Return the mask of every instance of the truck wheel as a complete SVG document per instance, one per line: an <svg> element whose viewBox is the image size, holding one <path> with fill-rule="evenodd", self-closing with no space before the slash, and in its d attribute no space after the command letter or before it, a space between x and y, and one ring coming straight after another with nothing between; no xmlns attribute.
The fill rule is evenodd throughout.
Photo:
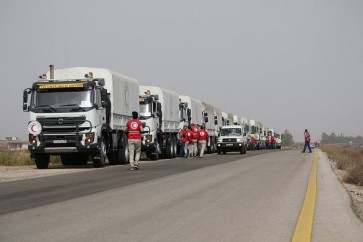
<svg viewBox="0 0 363 242"><path fill-rule="evenodd" d="M175 158L177 155L177 139L174 135L173 138L173 153L172 158Z"/></svg>
<svg viewBox="0 0 363 242"><path fill-rule="evenodd" d="M118 164L122 164L125 165L129 163L129 154L128 145L128 141L125 134L124 134L121 139L118 146L117 153Z"/></svg>
<svg viewBox="0 0 363 242"><path fill-rule="evenodd" d="M169 143L167 143L165 153L165 158L170 158L168 159L172 158L173 146L172 142L172 138L170 138L169 141Z"/></svg>
<svg viewBox="0 0 363 242"><path fill-rule="evenodd" d="M217 149L218 156L219 155L221 154L221 150L219 149Z"/></svg>
<svg viewBox="0 0 363 242"><path fill-rule="evenodd" d="M156 151L155 153L151 154L151 159L154 160L159 160L159 153Z"/></svg>
<svg viewBox="0 0 363 242"><path fill-rule="evenodd" d="M156 141L156 146L153 153L152 152L150 156L152 160L159 160L159 154L158 149L159 145Z"/></svg>
<svg viewBox="0 0 363 242"><path fill-rule="evenodd" d="M60 157L62 165L67 166L71 165L71 155L60 155Z"/></svg>
<svg viewBox="0 0 363 242"><path fill-rule="evenodd" d="M38 169L47 169L49 165L50 156L47 154L39 154L35 156L35 162Z"/></svg>
<svg viewBox="0 0 363 242"><path fill-rule="evenodd" d="M107 155L108 160L110 165L117 165L118 163L117 154L116 156L117 151L111 150Z"/></svg>
<svg viewBox="0 0 363 242"><path fill-rule="evenodd" d="M245 148L241 147L240 152L240 154L244 154L244 149Z"/></svg>
<svg viewBox="0 0 363 242"><path fill-rule="evenodd" d="M224 149L223 154L226 154L226 151Z"/></svg>
<svg viewBox="0 0 363 242"><path fill-rule="evenodd" d="M93 164L95 168L100 168L105 166L106 154L106 147L105 142L103 137L101 136L99 143L100 148L99 149L97 153L93 155L92 160L93 158Z"/></svg>
<svg viewBox="0 0 363 242"><path fill-rule="evenodd" d="M210 150L211 148L211 153L215 153L216 151L216 144L214 138L212 141L211 139Z"/></svg>

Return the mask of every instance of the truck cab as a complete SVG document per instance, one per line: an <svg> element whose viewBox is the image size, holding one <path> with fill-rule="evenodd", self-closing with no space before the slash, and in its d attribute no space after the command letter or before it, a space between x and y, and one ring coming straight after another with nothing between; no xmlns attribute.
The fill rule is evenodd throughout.
<svg viewBox="0 0 363 242"><path fill-rule="evenodd" d="M239 154L246 154L246 141L244 133L244 127L240 125L230 125L226 126L221 127L218 139L217 146L217 153L219 154L223 153L224 154L231 151L236 151L241 153Z"/></svg>

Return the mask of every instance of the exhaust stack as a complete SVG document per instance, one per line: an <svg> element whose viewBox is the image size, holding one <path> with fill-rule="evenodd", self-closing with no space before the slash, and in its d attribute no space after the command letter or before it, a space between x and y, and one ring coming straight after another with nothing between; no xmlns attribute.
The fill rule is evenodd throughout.
<svg viewBox="0 0 363 242"><path fill-rule="evenodd" d="M50 66L50 79L54 79L54 65L50 65L49 68Z"/></svg>

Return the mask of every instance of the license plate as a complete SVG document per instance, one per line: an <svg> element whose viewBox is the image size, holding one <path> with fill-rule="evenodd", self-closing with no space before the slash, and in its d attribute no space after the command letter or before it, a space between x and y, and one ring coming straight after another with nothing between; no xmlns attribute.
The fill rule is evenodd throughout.
<svg viewBox="0 0 363 242"><path fill-rule="evenodd" d="M67 141L65 140L53 140L53 143L67 143Z"/></svg>
<svg viewBox="0 0 363 242"><path fill-rule="evenodd" d="M226 144L226 146L233 146L233 144Z"/></svg>

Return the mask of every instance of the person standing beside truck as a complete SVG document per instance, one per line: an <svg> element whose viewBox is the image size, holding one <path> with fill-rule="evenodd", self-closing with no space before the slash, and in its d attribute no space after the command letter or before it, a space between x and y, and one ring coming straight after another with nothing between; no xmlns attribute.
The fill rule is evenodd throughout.
<svg viewBox="0 0 363 242"><path fill-rule="evenodd" d="M200 130L198 132L198 141L200 145L200 152L199 157L202 158L203 158L204 153L206 146L207 139L208 137L208 133L205 129L204 125L202 125Z"/></svg>
<svg viewBox="0 0 363 242"><path fill-rule="evenodd" d="M305 129L304 136L304 147L302 153L305 153L307 147L309 149L309 153L313 153L312 152L310 145L310 134L307 129Z"/></svg>
<svg viewBox="0 0 363 242"><path fill-rule="evenodd" d="M184 125L182 130L180 132L180 141L181 143L179 153L179 157L185 157L186 155L186 147L188 144L188 132L187 125Z"/></svg>
<svg viewBox="0 0 363 242"><path fill-rule="evenodd" d="M191 153L193 157L196 157L198 150L197 144L198 140L198 129L197 127L193 122L191 126L192 137L192 141L191 143L193 144L192 149L192 153Z"/></svg>
<svg viewBox="0 0 363 242"><path fill-rule="evenodd" d="M135 110L132 113L132 119L127 122L127 126L125 131L129 132L128 133L128 139L129 159L131 168L129 169L132 170L132 171L139 168L139 162L141 154L141 134L144 130L142 126L140 121L138 119L138 114ZM135 153L136 150L136 155Z"/></svg>

